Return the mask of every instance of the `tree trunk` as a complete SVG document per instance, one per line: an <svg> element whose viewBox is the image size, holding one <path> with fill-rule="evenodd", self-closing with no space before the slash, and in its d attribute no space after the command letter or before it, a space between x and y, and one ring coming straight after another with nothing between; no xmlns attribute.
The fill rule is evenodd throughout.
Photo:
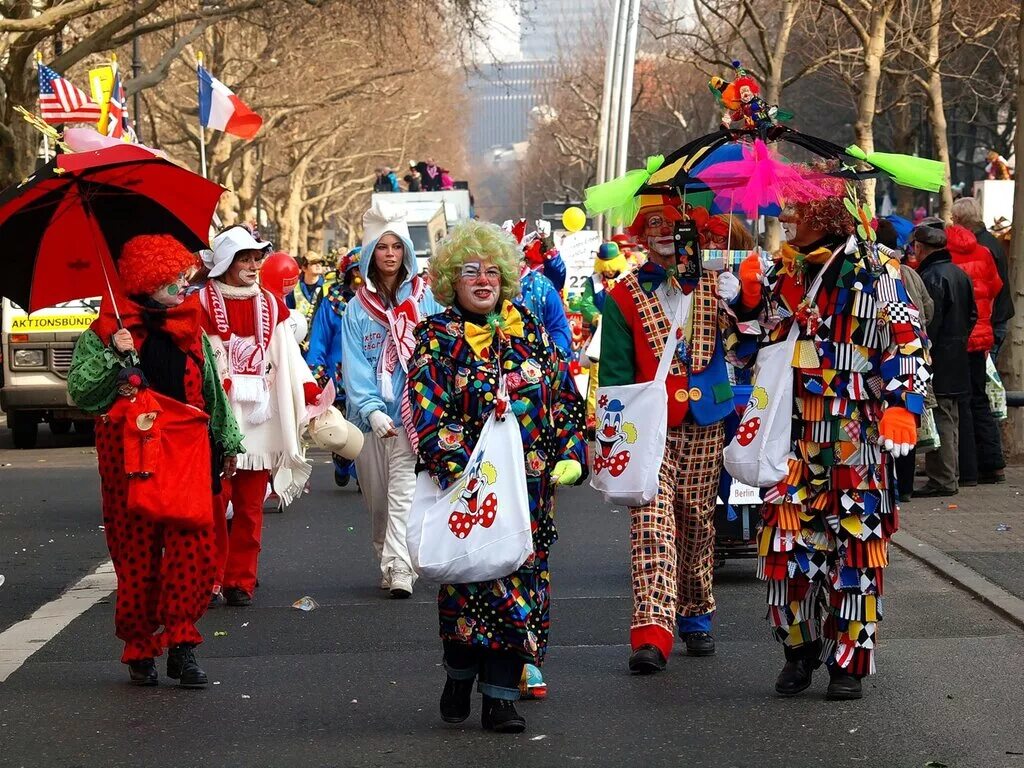
<svg viewBox="0 0 1024 768"><path fill-rule="evenodd" d="M902 154L915 154L914 137L914 126L910 101L904 100L895 106L893 140L894 152ZM897 214L911 219L914 206L914 190L909 187L898 185L892 185L896 196L895 202ZM905 94L908 89L909 84L905 78L900 82L896 83L895 87L900 87Z"/></svg>
<svg viewBox="0 0 1024 768"><path fill-rule="evenodd" d="M928 57L929 69L928 94L930 113L930 119L937 158L945 166L945 183L941 191L941 202L939 216L945 220L950 220L952 204L952 191L950 187L950 157L947 130L947 124L944 109L944 98L939 55L940 29L943 0L930 0L930 23Z"/></svg>
<svg viewBox="0 0 1024 768"><path fill-rule="evenodd" d="M1019 167L1015 179L1015 190L1013 214L1013 230L1009 263L1010 279L1016 314L1011 320L1006 346L1008 351L1002 355L1007 375L1005 381L1008 390L1024 390L1024 304L1021 300L1024 294L1024 215L1024 170ZM1020 167L1020 159L1024 157L1024 7L1020 12L1017 46L1017 74L1015 156ZM1024 409L1011 408L1009 422L1004 431L1006 459L1019 462L1024 456Z"/></svg>
<svg viewBox="0 0 1024 768"><path fill-rule="evenodd" d="M868 40L864 52L864 70L857 107L857 118L855 124L855 135L858 144L866 154L874 151L873 126L877 108L879 86L883 58L885 53L887 23L893 7L888 0L883 0L875 10L871 23ZM877 180L869 179L864 182L864 199L874 206Z"/></svg>
<svg viewBox="0 0 1024 768"><path fill-rule="evenodd" d="M300 245L301 214L304 206L304 192L306 185L306 175L312 160L312 154L308 153L297 161L289 177L289 189L278 223L280 227L280 246L292 255L298 255L298 249Z"/></svg>

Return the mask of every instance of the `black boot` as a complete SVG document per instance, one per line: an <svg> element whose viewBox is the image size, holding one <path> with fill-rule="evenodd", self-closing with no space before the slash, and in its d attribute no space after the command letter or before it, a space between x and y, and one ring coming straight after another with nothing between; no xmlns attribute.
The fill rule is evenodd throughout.
<svg viewBox="0 0 1024 768"><path fill-rule="evenodd" d="M828 668L830 678L830 682L826 692L826 700L854 700L862 698L862 684L859 676L847 673L844 669L830 664Z"/></svg>
<svg viewBox="0 0 1024 768"><path fill-rule="evenodd" d="M158 675L154 658L148 658L129 662L128 665L131 683L138 686L154 686L158 684Z"/></svg>
<svg viewBox="0 0 1024 768"><path fill-rule="evenodd" d="M712 635L707 632L700 631L687 633L683 637L685 643L686 655L699 657L706 656L710 656L715 654L715 641Z"/></svg>
<svg viewBox="0 0 1024 768"><path fill-rule="evenodd" d="M517 711L512 700L490 698L486 694L483 698L482 725L485 730L490 730L500 733L520 733L524 731L526 726L526 721Z"/></svg>
<svg viewBox="0 0 1024 768"><path fill-rule="evenodd" d="M208 683L208 678L206 674L197 663L193 646L182 644L169 649L167 665L167 676L179 681L179 686L186 688L204 688Z"/></svg>
<svg viewBox="0 0 1024 768"><path fill-rule="evenodd" d="M227 605L237 607L246 607L252 605L252 595L240 588L234 587L225 587L223 592Z"/></svg>
<svg viewBox="0 0 1024 768"><path fill-rule="evenodd" d="M628 666L631 673L643 675L650 674L664 670L666 665L666 660L659 649L655 646L650 644L645 644L632 652L629 658Z"/></svg>
<svg viewBox="0 0 1024 768"><path fill-rule="evenodd" d="M448 677L445 684L440 701L440 710L442 719L449 723L459 723L465 721L471 713L471 699L474 680L472 678L461 680Z"/></svg>
<svg viewBox="0 0 1024 768"><path fill-rule="evenodd" d="M783 696L794 696L806 690L811 684L813 672L820 664L820 642L814 642L795 648L785 647L787 661L777 679L775 686L776 692Z"/></svg>

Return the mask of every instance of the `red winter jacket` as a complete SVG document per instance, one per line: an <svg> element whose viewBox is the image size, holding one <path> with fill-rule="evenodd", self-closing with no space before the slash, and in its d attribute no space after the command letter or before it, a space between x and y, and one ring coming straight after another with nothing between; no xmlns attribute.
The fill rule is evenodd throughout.
<svg viewBox="0 0 1024 768"><path fill-rule="evenodd" d="M989 351L994 344L994 338L991 320L994 302L1003 285L991 252L983 246L979 245L974 234L964 227L954 225L946 227L947 247L952 256L953 262L967 274L972 284L978 313L978 320L970 334L968 344L968 352Z"/></svg>

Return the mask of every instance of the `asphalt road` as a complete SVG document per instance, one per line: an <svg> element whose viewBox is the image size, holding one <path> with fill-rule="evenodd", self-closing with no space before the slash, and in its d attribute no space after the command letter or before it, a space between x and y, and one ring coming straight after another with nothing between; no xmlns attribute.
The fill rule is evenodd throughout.
<svg viewBox="0 0 1024 768"><path fill-rule="evenodd" d="M328 466L317 465L310 493L282 515L267 515L258 602L249 609L218 608L204 616L200 659L215 684L203 691L130 687L112 631L112 603L105 600L74 621L0 686L0 766L459 766L848 766L1024 766L1024 721L1019 700L1024 654L1021 633L965 594L899 553L893 556L877 676L869 680L862 702L825 702L825 673L802 698L781 701L771 689L783 657L765 626L761 585L754 579L752 561L731 561L718 572L718 655L704 660L673 656L667 672L648 678L629 677L626 668L630 599L625 510L612 510L587 488L563 492L558 505L561 537L552 554L554 589L552 648L546 665L550 698L519 705L529 724L525 735L500 737L480 731L478 700L472 718L460 726L443 725L436 710L443 679L432 587L420 584L409 601L390 601L377 588L367 518L354 489L335 489ZM98 481L89 448L66 437L59 448L14 453L0 434L0 606L0 631L23 618L106 559L99 519ZM321 605L307 614L289 607L306 594Z"/></svg>

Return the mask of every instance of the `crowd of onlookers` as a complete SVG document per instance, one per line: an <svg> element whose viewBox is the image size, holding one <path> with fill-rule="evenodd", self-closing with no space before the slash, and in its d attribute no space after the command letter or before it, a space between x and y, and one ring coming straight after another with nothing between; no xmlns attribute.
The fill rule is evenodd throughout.
<svg viewBox="0 0 1024 768"><path fill-rule="evenodd" d="M954 201L950 222L934 217L925 218L912 230L908 242L901 244L894 228L883 219L878 228L879 244L902 253L904 280L927 329L931 347L932 376L926 397L927 412L921 430L928 450L924 463L926 482L911 493L915 463L914 455L897 461L898 484L902 501L916 496L951 496L964 487L1005 481L1005 463L998 424L990 400L992 385L1000 386L994 366L1014 311L1008 276L1006 252L1001 242L984 226L979 202L971 196Z"/></svg>
<svg viewBox="0 0 1024 768"><path fill-rule="evenodd" d="M381 166L376 169L376 174L373 188L374 192L403 192L438 191L450 190L456 187L448 169L438 166L432 157L428 157L425 161L409 161L407 172L400 181L396 171L388 166ZM400 182L405 184L404 190Z"/></svg>

